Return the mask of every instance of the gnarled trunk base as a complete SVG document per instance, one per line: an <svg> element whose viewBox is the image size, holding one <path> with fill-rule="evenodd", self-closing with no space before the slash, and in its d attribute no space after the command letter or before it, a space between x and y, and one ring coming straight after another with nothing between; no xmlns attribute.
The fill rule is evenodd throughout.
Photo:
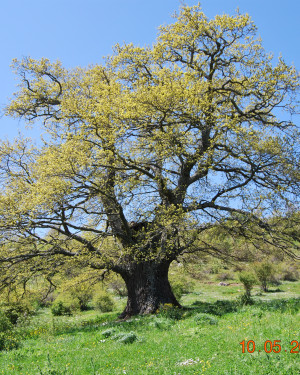
<svg viewBox="0 0 300 375"><path fill-rule="evenodd" d="M171 304L178 307L181 307L173 293L168 278L168 273L170 262L154 263L156 262L143 262L134 265L126 272L121 275L123 278L126 284L128 292L128 298L126 308L120 316L120 318L125 319L134 315L155 313L161 304Z"/></svg>

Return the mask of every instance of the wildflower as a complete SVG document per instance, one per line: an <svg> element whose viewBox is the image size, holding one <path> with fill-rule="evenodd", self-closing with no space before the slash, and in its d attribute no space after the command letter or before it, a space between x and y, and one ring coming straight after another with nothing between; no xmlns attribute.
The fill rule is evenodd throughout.
<svg viewBox="0 0 300 375"><path fill-rule="evenodd" d="M200 362L199 358L195 359L195 360L191 358L189 359L188 359L184 361L177 363L178 366L180 366L193 365L197 363L202 363L203 361L201 360Z"/></svg>

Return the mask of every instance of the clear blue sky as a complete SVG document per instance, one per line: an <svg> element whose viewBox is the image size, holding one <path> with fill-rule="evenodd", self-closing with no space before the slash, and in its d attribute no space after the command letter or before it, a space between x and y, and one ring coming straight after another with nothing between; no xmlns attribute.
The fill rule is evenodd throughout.
<svg viewBox="0 0 300 375"><path fill-rule="evenodd" d="M111 47L117 43L130 42L140 45L152 44L156 37L158 25L172 22L171 15L180 7L182 0L153 0L149 1L135 0L54 0L50 1L36 0L2 0L0 7L1 20L0 25L2 55L0 61L0 105L1 109L8 103L8 99L16 89L17 82L11 70L10 65L13 58L20 58L27 56L38 59L45 56L51 60L61 60L65 67L84 66L101 62L102 57L111 53ZM202 10L210 17L224 13L233 14L237 6L242 13L249 13L256 24L266 50L277 56L281 53L288 63L293 63L300 71L300 22L299 18L300 10L300 0L201 0ZM0 138L7 138L11 139L16 136L19 130L26 134L37 136L38 130L26 130L21 122L4 117L0 117ZM198 4L197 0L185 0L184 4L191 5Z"/></svg>

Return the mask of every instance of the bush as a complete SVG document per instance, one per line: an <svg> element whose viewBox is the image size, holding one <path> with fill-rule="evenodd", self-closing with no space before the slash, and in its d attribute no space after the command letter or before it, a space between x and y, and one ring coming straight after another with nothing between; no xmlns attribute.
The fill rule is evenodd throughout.
<svg viewBox="0 0 300 375"><path fill-rule="evenodd" d="M12 322L10 320L7 316L3 311L0 311L0 332L5 332L11 330L12 330L13 326Z"/></svg>
<svg viewBox="0 0 300 375"><path fill-rule="evenodd" d="M256 263L254 266L254 270L256 274L258 280L259 280L261 288L264 292L267 292L268 291L267 286L270 281L271 281L274 270L273 266L270 263L266 262L262 262L260 263Z"/></svg>
<svg viewBox="0 0 300 375"><path fill-rule="evenodd" d="M210 273L213 274L218 274L223 267L222 261L218 259L212 259L210 263L211 264L210 267Z"/></svg>
<svg viewBox="0 0 300 375"><path fill-rule="evenodd" d="M35 312L34 308L28 303L25 301L16 301L14 302L7 302L2 304L1 308L2 310L13 325L17 323L18 319L21 318L27 317L31 315Z"/></svg>
<svg viewBox="0 0 300 375"><path fill-rule="evenodd" d="M17 349L20 345L20 338L12 331L9 331L5 332L0 332L0 351L4 350L9 351L7 350Z"/></svg>
<svg viewBox="0 0 300 375"><path fill-rule="evenodd" d="M71 303L72 306L73 304L73 309L77 308L81 311L85 311L89 309L88 304L91 300L93 296L93 291L91 287L86 283L80 282L76 284L75 284L70 287L69 288L67 294L68 294L68 298Z"/></svg>
<svg viewBox="0 0 300 375"><path fill-rule="evenodd" d="M217 279L220 281L224 281L231 280L235 277L229 272L225 272L220 274L217 276Z"/></svg>
<svg viewBox="0 0 300 375"><path fill-rule="evenodd" d="M274 286L278 286L282 284L281 279L281 275L277 274L275 274L271 276L269 283Z"/></svg>
<svg viewBox="0 0 300 375"><path fill-rule="evenodd" d="M245 290L245 295L249 297L251 296L251 291L256 283L257 283L257 279L255 275L252 272L244 271L239 274L239 279L243 285L243 286Z"/></svg>
<svg viewBox="0 0 300 375"><path fill-rule="evenodd" d="M251 291L257 282L256 276L251 272L245 271L244 271L239 274L239 279L242 283L244 287L245 291L244 295L243 295L239 298L238 302L243 305L247 305L252 304Z"/></svg>
<svg viewBox="0 0 300 375"><path fill-rule="evenodd" d="M10 350L19 347L20 342L19 338L13 330L13 324L3 311L0 311L0 351L5 350Z"/></svg>
<svg viewBox="0 0 300 375"><path fill-rule="evenodd" d="M194 284L186 279L184 278L179 279L181 280L175 280L171 281L171 286L173 293L178 301L180 300L183 294L191 293L192 292L194 288Z"/></svg>
<svg viewBox="0 0 300 375"><path fill-rule="evenodd" d="M70 306L66 304L63 301L57 300L52 304L51 311L54 316L62 316L66 315L68 316L72 315L72 311L71 306Z"/></svg>
<svg viewBox="0 0 300 375"><path fill-rule="evenodd" d="M102 291L98 293L97 297L94 298L94 306L102 312L110 312L114 310L115 306L114 300L110 294L104 291Z"/></svg>
<svg viewBox="0 0 300 375"><path fill-rule="evenodd" d="M296 267L292 265L290 265L285 269L283 270L282 275L282 279L286 281L297 281L299 278L299 273Z"/></svg>
<svg viewBox="0 0 300 375"><path fill-rule="evenodd" d="M89 284L88 282L84 282L81 277L76 277L70 280L66 280L62 286L59 291L58 300L62 301L65 305L69 306L72 311L76 310L85 311L89 309L89 303L92 299L94 292L94 287Z"/></svg>

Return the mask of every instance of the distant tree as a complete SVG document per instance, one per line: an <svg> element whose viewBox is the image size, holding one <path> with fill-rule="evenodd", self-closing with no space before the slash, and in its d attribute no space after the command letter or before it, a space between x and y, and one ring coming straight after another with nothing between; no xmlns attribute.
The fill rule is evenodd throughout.
<svg viewBox="0 0 300 375"><path fill-rule="evenodd" d="M128 290L128 303L121 317L154 312L161 304L170 303L179 306L168 281L169 264L186 252L198 251L225 257L227 250L214 241L215 225L220 225L232 238L243 236L257 246L262 242L297 256L299 235L284 229L281 218L285 217L286 223L295 218L299 195L299 131L291 119L296 110L296 97L299 87L299 77L294 67L287 65L281 56L277 62L265 52L256 34L256 28L248 15L221 15L209 20L198 6L183 6L172 24L160 27L157 42L151 47L137 47L132 44L115 47L115 52L104 65L66 70L59 62L51 63L46 59L36 60L28 58L13 63L20 80L20 88L6 110L7 115L42 124L44 134L40 146L35 146L28 139L20 138L13 143L3 142L0 147L2 192L0 198L1 260L4 284L11 283L22 274L28 276L49 270L55 271L72 262L81 267L114 271L124 279Z"/></svg>

